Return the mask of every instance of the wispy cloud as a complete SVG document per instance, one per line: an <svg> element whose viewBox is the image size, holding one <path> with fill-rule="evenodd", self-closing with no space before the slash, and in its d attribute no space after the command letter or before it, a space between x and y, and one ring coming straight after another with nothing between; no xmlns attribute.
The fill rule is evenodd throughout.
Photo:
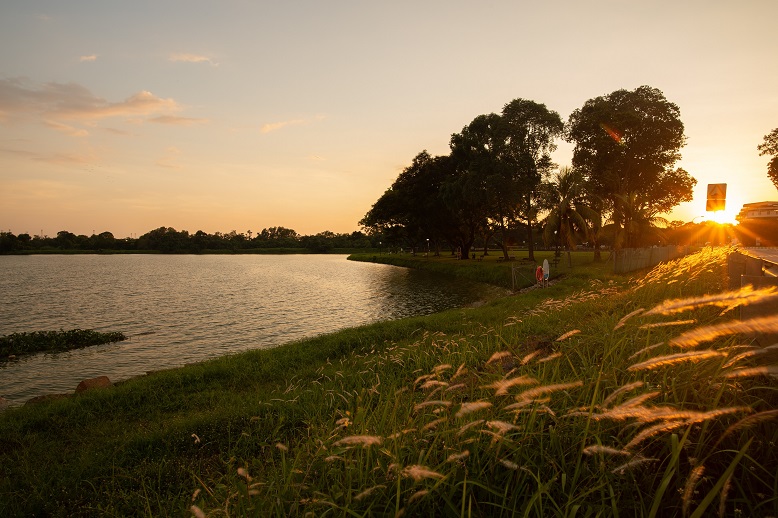
<svg viewBox="0 0 778 518"><path fill-rule="evenodd" d="M218 66L218 63L209 57L204 55L193 54L187 53L174 53L169 56L169 60L175 62L200 63L206 63L212 66Z"/></svg>
<svg viewBox="0 0 778 518"><path fill-rule="evenodd" d="M173 146L171 146L166 149L166 155L156 161L156 165L160 167L177 170L181 170L182 166L176 160L177 156L181 154L181 150Z"/></svg>
<svg viewBox="0 0 778 518"><path fill-rule="evenodd" d="M79 128L55 121L51 120L47 120L43 122L49 127L56 130L75 137L81 137L88 136L89 132L85 129Z"/></svg>
<svg viewBox="0 0 778 518"><path fill-rule="evenodd" d="M294 119L290 120L264 124L260 129L260 132L264 134L270 133L276 131L285 127L292 126L305 125L325 119L322 115L306 119Z"/></svg>
<svg viewBox="0 0 778 518"><path fill-rule="evenodd" d="M88 55L80 56L79 61L82 62L92 62L97 60L97 55L95 54L91 54L93 55Z"/></svg>
<svg viewBox="0 0 778 518"><path fill-rule="evenodd" d="M87 154L57 152L35 152L23 150L6 148L0 148L0 154L10 155L24 158L35 161L59 165L69 165L67 166L77 165L81 166L98 162L98 158L93 153Z"/></svg>
<svg viewBox="0 0 778 518"><path fill-rule="evenodd" d="M191 125L207 123L208 121L207 119L199 118L194 118L175 116L166 115L162 115L150 119L148 121L162 124L177 125L189 126Z"/></svg>
<svg viewBox="0 0 778 518"><path fill-rule="evenodd" d="M148 91L140 91L121 101L112 102L95 95L85 87L75 83L66 84L53 82L37 87L22 79L0 79L0 113L6 121L16 117L34 117L39 116L48 121L79 121L86 124L102 119L115 117L138 118L157 116L168 116L182 109L174 99L159 97Z"/></svg>

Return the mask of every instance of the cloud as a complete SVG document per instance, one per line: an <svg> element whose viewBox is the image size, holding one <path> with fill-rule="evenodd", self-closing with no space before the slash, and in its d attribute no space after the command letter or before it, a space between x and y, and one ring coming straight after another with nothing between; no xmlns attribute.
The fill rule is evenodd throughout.
<svg viewBox="0 0 778 518"><path fill-rule="evenodd" d="M82 62L92 62L97 60L97 55L95 54L91 54L93 55L88 55L80 56L79 61Z"/></svg>
<svg viewBox="0 0 778 518"><path fill-rule="evenodd" d="M152 122L163 124L176 125L180 125L187 126L197 124L207 123L208 119L196 118L182 117L176 116L164 115L148 119Z"/></svg>
<svg viewBox="0 0 778 518"><path fill-rule="evenodd" d="M95 95L85 87L75 83L66 84L53 82L37 87L22 79L0 79L0 112L2 119L7 121L14 117L38 116L42 115L44 120L93 122L102 119L115 117L138 118L165 115L170 115L182 109L174 99L159 97L148 91L140 91L122 101L112 102Z"/></svg>
<svg viewBox="0 0 778 518"><path fill-rule="evenodd" d="M200 63L207 63L213 66L218 66L218 63L214 61L208 56L185 53L174 53L169 56L169 60L175 62Z"/></svg>
<svg viewBox="0 0 778 518"><path fill-rule="evenodd" d="M77 128L66 124L51 120L47 120L43 122L49 127L56 130L75 137L81 137L88 136L89 132L81 128Z"/></svg>
<svg viewBox="0 0 778 518"><path fill-rule="evenodd" d="M306 125L324 119L324 116L317 116L312 118L306 119L296 119L278 122L264 124L260 129L261 133L265 134L276 131L282 128L290 126L302 125Z"/></svg>
<svg viewBox="0 0 778 518"><path fill-rule="evenodd" d="M166 156L159 159L155 162L157 166L165 168L177 170L181 170L183 166L177 162L176 157L181 154L181 150L175 146L171 146L166 149Z"/></svg>
<svg viewBox="0 0 778 518"><path fill-rule="evenodd" d="M84 154L57 152L34 152L30 151L6 148L0 148L0 154L10 155L25 158L30 160L60 165L67 165L69 166L76 165L80 166L97 163L99 159L93 154Z"/></svg>

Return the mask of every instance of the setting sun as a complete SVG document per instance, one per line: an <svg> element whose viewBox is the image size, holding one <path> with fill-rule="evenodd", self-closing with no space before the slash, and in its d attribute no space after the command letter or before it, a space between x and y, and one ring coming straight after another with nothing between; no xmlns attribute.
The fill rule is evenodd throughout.
<svg viewBox="0 0 778 518"><path fill-rule="evenodd" d="M740 210L743 204L730 203L728 202L726 209L721 211L709 212L707 218L721 224L738 224L736 217Z"/></svg>

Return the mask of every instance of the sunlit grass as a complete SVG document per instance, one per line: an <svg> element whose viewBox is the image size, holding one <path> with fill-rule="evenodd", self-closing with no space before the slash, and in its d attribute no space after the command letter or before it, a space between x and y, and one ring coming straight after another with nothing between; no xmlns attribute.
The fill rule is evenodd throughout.
<svg viewBox="0 0 778 518"><path fill-rule="evenodd" d="M674 345L673 340L695 330L734 325L719 303L756 303L751 292L721 294L726 284L726 249L706 250L632 277L591 276L570 277L550 288L496 300L487 306L366 327L272 351L236 356L127 383L110 392L6 414L0 421L3 486L17 514L41 514L61 508L94 514L339 516L514 516L625 515L629 516L778 515L777 451L778 383L769 373L775 362L769 350L753 347L747 335L706 331L700 344ZM53 440L70 446L55 452Z"/></svg>

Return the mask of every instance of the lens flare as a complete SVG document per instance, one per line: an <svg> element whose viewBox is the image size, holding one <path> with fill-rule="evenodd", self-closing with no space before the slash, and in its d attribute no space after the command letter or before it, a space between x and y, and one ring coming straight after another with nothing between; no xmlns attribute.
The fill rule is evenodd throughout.
<svg viewBox="0 0 778 518"><path fill-rule="evenodd" d="M600 123L600 125L608 134L613 140L619 144L623 144L623 132L619 131L604 123Z"/></svg>

